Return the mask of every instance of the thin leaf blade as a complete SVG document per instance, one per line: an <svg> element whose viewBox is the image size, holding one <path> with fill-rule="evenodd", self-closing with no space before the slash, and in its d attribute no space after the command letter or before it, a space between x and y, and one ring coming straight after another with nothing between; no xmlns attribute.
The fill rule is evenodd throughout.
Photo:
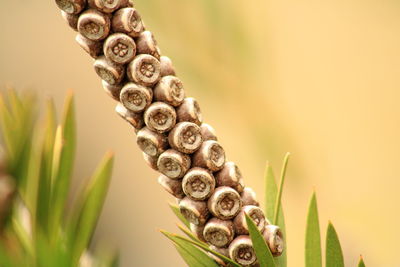
<svg viewBox="0 0 400 267"><path fill-rule="evenodd" d="M320 232L319 220L316 196L315 192L314 192L311 199L309 206L308 213L306 231L305 254L305 267L322 267L321 239Z"/></svg>
<svg viewBox="0 0 400 267"><path fill-rule="evenodd" d="M169 204L169 205L171 209L173 212L182 223L189 229L190 229L190 224L184 217L180 211L179 207L177 205L170 203Z"/></svg>
<svg viewBox="0 0 400 267"><path fill-rule="evenodd" d="M336 231L334 227L331 222L329 222L327 230L326 243L326 267L344 267L344 260L342 251L339 239Z"/></svg>
<svg viewBox="0 0 400 267"><path fill-rule="evenodd" d="M358 267L366 267L366 265L365 264L362 256L360 256L360 261L359 259Z"/></svg>

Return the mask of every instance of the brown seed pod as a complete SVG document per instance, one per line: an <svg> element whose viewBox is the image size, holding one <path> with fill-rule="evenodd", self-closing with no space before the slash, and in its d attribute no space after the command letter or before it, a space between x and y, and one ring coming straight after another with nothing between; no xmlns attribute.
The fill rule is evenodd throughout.
<svg viewBox="0 0 400 267"><path fill-rule="evenodd" d="M204 225L195 225L191 223L190 224L190 229L193 234L200 240L204 242L206 242L203 235Z"/></svg>
<svg viewBox="0 0 400 267"><path fill-rule="evenodd" d="M177 112L178 122L188 121L191 122L195 123L200 126L203 120L200 108L198 103L194 98L190 97L184 99L182 104L178 107Z"/></svg>
<svg viewBox="0 0 400 267"><path fill-rule="evenodd" d="M251 205L255 206L259 206L259 202L257 200L255 191L252 188L248 187L244 187L242 194L241 192L241 197L243 205L244 206ZM218 184L218 179L217 182Z"/></svg>
<svg viewBox="0 0 400 267"><path fill-rule="evenodd" d="M191 223L195 225L204 225L206 222L209 215L209 212L207 208L207 203L203 201L196 201L191 199L187 197L184 197L179 203L180 211L185 218Z"/></svg>
<svg viewBox="0 0 400 267"><path fill-rule="evenodd" d="M153 91L149 88L138 85L134 83L127 83L122 89L120 95L120 100L123 105L128 109L136 113L143 112L151 104L153 97Z"/></svg>
<svg viewBox="0 0 400 267"><path fill-rule="evenodd" d="M199 149L194 153L193 158L193 166L197 166L207 168L213 172L220 170L224 167L225 159L225 152L221 145L216 141L210 140L202 143Z"/></svg>
<svg viewBox="0 0 400 267"><path fill-rule="evenodd" d="M208 247L212 250L229 258L229 252L228 248L219 248L215 246L211 245ZM225 267L232 266L229 264L227 264L222 260L213 254L209 252L207 254L219 264L220 266Z"/></svg>
<svg viewBox="0 0 400 267"><path fill-rule="evenodd" d="M102 80L102 83L104 91L111 97L115 100L118 101L120 101L120 94L122 87L121 85L111 85L106 82L107 81Z"/></svg>
<svg viewBox="0 0 400 267"><path fill-rule="evenodd" d="M183 177L190 167L191 163L190 157L173 149L169 149L164 152L160 155L157 163L159 171L168 177L172 179L179 179Z"/></svg>
<svg viewBox="0 0 400 267"><path fill-rule="evenodd" d="M158 179L159 184L169 193L175 197L176 198L181 199L185 197L185 194L183 193L182 186L182 181L180 180L175 179L171 179L163 175L160 175Z"/></svg>
<svg viewBox="0 0 400 267"><path fill-rule="evenodd" d="M247 235L240 235L235 238L229 246L229 255L231 259L244 266L251 266L256 263L257 260L255 252L250 237Z"/></svg>
<svg viewBox="0 0 400 267"><path fill-rule="evenodd" d="M136 53L136 45L133 39L129 36L125 34L121 33L114 33L107 38L105 42L103 47L103 51L106 57L110 60L118 64L125 64L131 61L135 57Z"/></svg>
<svg viewBox="0 0 400 267"><path fill-rule="evenodd" d="M216 217L223 220L228 220L234 218L239 212L242 206L242 205L239 193L233 189L229 187L222 186L215 189L213 195L209 198L208 203L208 207L211 213Z"/></svg>
<svg viewBox="0 0 400 267"><path fill-rule="evenodd" d="M94 8L102 12L107 13L111 13L115 11L121 7L121 4L125 4L126 6L126 1L124 0L88 0L88 3L91 8Z"/></svg>
<svg viewBox="0 0 400 267"><path fill-rule="evenodd" d="M264 230L263 235L264 238L270 249L273 256L279 256L283 253L284 247L284 243L283 234L279 227L274 225L267 225Z"/></svg>
<svg viewBox="0 0 400 267"><path fill-rule="evenodd" d="M176 114L175 109L171 106L165 103L161 102L155 102L149 106L146 110L144 114L144 119L145 123L150 130L160 132L162 133L171 130L175 126L176 120Z"/></svg>
<svg viewBox="0 0 400 267"><path fill-rule="evenodd" d="M78 20L78 30L82 35L91 40L96 41L102 40L106 38L110 31L110 20L109 16L98 11L93 9L89 9L81 14Z"/></svg>
<svg viewBox="0 0 400 267"><path fill-rule="evenodd" d="M235 235L235 234L232 221L226 220L221 220L217 218L211 218L206 224L204 228L203 235L205 239L208 243L213 245L217 247L226 247L233 239Z"/></svg>
<svg viewBox="0 0 400 267"><path fill-rule="evenodd" d="M173 66L172 62L170 58L166 56L161 56L160 58L161 76L163 76L161 77L170 75L175 76L176 74L176 73Z"/></svg>
<svg viewBox="0 0 400 267"><path fill-rule="evenodd" d="M216 181L218 186L228 186L233 188L240 193L243 192L244 185L243 180L242 174L241 172L235 163L231 162L226 162L221 170L217 173L216 174Z"/></svg>
<svg viewBox="0 0 400 267"><path fill-rule="evenodd" d="M193 123L189 122L181 122L176 125L169 134L168 139L171 146L175 149L179 151L187 154L194 153L201 146L202 142L202 138L200 130L200 127Z"/></svg>
<svg viewBox="0 0 400 267"><path fill-rule="evenodd" d="M155 39L153 35L150 31L144 31L139 34L139 35L136 40L138 54L148 54L158 59L160 59L160 52Z"/></svg>
<svg viewBox="0 0 400 267"><path fill-rule="evenodd" d="M119 65L111 62L107 60L104 56L100 56L102 57L97 58L95 62L94 63L94 67L96 72L101 79L105 81L109 84L112 85L116 85L120 84L120 83L124 77L124 71L125 69L123 65Z"/></svg>
<svg viewBox="0 0 400 267"><path fill-rule="evenodd" d="M68 14L77 14L79 13L85 8L86 4L86 0L57 0L55 1L59 8Z"/></svg>
<svg viewBox="0 0 400 267"><path fill-rule="evenodd" d="M118 103L118 105L116 107L116 112L124 119L128 122L137 130L141 129L143 127L144 123L143 118L141 114L134 113L128 110L120 103Z"/></svg>
<svg viewBox="0 0 400 267"><path fill-rule="evenodd" d="M143 156L146 163L147 163L149 167L156 171L158 171L157 163L158 159L158 157L152 157L143 152Z"/></svg>
<svg viewBox="0 0 400 267"><path fill-rule="evenodd" d="M114 13L112 20L112 28L114 32L121 32L127 34L132 37L137 37L144 29L144 25L140 16L136 9L132 8L122 8L120 9Z"/></svg>
<svg viewBox="0 0 400 267"><path fill-rule="evenodd" d="M79 15L66 13L65 11L61 10L61 14L63 18L67 23L70 27L71 28L76 31L78 30L77 27L78 23Z"/></svg>
<svg viewBox="0 0 400 267"><path fill-rule="evenodd" d="M202 133L203 139L204 141L211 140L217 141L217 138L216 133L213 127L206 123L202 123L200 126L201 130L201 135Z"/></svg>
<svg viewBox="0 0 400 267"><path fill-rule="evenodd" d="M158 83L154 89L154 96L157 101L160 101L165 102L175 107L179 106L182 102L184 100L185 94L183 86L181 80L174 76L165 76L161 78L161 79Z"/></svg>
<svg viewBox="0 0 400 267"><path fill-rule="evenodd" d="M197 200L204 200L209 198L214 191L215 187L215 180L212 174L208 171L204 169L200 168L191 168L185 175L182 181L182 187L185 194L192 199Z"/></svg>
<svg viewBox="0 0 400 267"><path fill-rule="evenodd" d="M237 216L235 217L234 222L235 232L240 235L241 234L246 235L244 234L249 234L248 227L246 220L245 214L246 214L253 220L257 227L260 231L261 232L264 230L265 226L270 224L268 220L266 219L264 214L262 210L258 207L249 205L250 206L243 206L243 207Z"/></svg>
<svg viewBox="0 0 400 267"><path fill-rule="evenodd" d="M75 39L78 44L92 57L96 59L98 57L102 50L102 43L98 41L94 41L87 38L80 34L77 34L76 38Z"/></svg>
<svg viewBox="0 0 400 267"><path fill-rule="evenodd" d="M143 127L142 129L138 131L137 136L137 143L139 147L142 151L150 156L157 156L159 155L167 149L168 145L166 136L157 132L152 131L146 127Z"/></svg>
<svg viewBox="0 0 400 267"><path fill-rule="evenodd" d="M160 77L160 63L155 57L145 54L135 56L134 60L129 63L128 68L128 76L130 80L142 85L149 87L151 87L159 81Z"/></svg>

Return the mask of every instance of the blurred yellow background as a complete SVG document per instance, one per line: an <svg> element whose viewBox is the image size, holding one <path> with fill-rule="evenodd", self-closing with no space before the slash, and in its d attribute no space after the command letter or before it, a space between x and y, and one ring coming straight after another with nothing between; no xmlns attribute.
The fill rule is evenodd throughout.
<svg viewBox="0 0 400 267"><path fill-rule="evenodd" d="M288 0L277 1L267 0L137 0L136 5L150 30L155 34L163 53L172 59L186 87L187 94L196 97L200 102L206 121L215 127L228 156L241 167L248 185L256 189L259 199L263 200L263 174L266 160L270 161L278 174L285 151L291 151L292 155L283 203L287 222L289 266L304 266L304 231L307 207L313 188L317 191L320 213L321 230L324 237L328 220L332 220L338 231L348 266L355 266L359 254L363 254L368 266L400 266L399 252L400 222L400 166L399 162L400 134L400 2L393 0L302 1ZM76 177L80 179L89 175L104 152L109 149L115 150L117 158L111 187L95 239L115 244L121 251L122 266L185 266L171 244L156 229L161 228L175 231L175 220L166 203L172 199L156 182L157 174L146 166L135 143L135 136L130 127L113 113L115 102L103 93L100 82L92 67L92 60L74 41L75 33L67 27L53 1L33 0L0 0L0 85L12 84L18 89L33 89L43 98L54 97L59 107L68 89L75 91L78 114L79 138Z"/></svg>

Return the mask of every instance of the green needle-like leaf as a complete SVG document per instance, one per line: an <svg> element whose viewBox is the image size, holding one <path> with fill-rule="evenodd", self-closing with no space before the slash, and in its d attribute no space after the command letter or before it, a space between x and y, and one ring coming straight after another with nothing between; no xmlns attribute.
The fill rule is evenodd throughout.
<svg viewBox="0 0 400 267"><path fill-rule="evenodd" d="M281 201L284 184L288 162L290 155L290 153L287 153L285 156L283 164L281 173L280 182L278 190L278 193L275 202L274 215L273 224L277 225L278 224L279 216L279 212L281 204Z"/></svg>
<svg viewBox="0 0 400 267"><path fill-rule="evenodd" d="M169 204L169 205L171 209L173 212L184 225L189 229L190 229L190 224L184 217L180 211L179 207L177 205L170 203Z"/></svg>
<svg viewBox="0 0 400 267"><path fill-rule="evenodd" d="M194 241L201 243L205 243L204 242L200 240L190 231L186 228L181 225L178 224L178 226L177 224L178 228L190 238Z"/></svg>
<svg viewBox="0 0 400 267"><path fill-rule="evenodd" d="M315 192L314 192L311 199L309 206L307 221L306 231L305 254L305 267L322 267L322 261L321 242L318 211Z"/></svg>
<svg viewBox="0 0 400 267"><path fill-rule="evenodd" d="M326 243L326 267L344 267L344 260L342 251L340 243L335 229L331 222L329 222L327 230Z"/></svg>
<svg viewBox="0 0 400 267"><path fill-rule="evenodd" d="M360 256L360 261L359 259L358 267L366 267L366 265L365 264L362 256Z"/></svg>

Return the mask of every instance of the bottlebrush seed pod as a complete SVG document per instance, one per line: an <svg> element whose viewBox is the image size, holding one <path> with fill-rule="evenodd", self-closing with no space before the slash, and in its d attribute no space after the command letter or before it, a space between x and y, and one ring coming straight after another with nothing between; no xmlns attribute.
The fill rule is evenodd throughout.
<svg viewBox="0 0 400 267"><path fill-rule="evenodd" d="M114 32L121 32L127 34L132 37L137 37L144 29L144 25L140 16L136 9L132 8L122 8L120 9L114 13L111 24L112 24L112 28Z"/></svg>
<svg viewBox="0 0 400 267"><path fill-rule="evenodd" d="M172 62L170 58L166 56L161 56L160 58L161 76L165 76L172 75L172 76L176 75L176 73L173 67L173 66Z"/></svg>
<svg viewBox="0 0 400 267"><path fill-rule="evenodd" d="M171 130L175 126L176 122L176 114L175 109L171 106L165 103L161 102L155 102L149 106L146 110L144 114L144 119L145 123L150 130L159 132L163 133Z"/></svg>
<svg viewBox="0 0 400 267"><path fill-rule="evenodd" d="M190 157L173 149L169 149L164 152L159 156L157 164L159 171L163 174L172 179L179 179L183 177L190 167L191 163Z"/></svg>
<svg viewBox="0 0 400 267"><path fill-rule="evenodd" d="M255 206L259 206L259 203L256 198L256 194L254 190L252 188L248 187L244 187L242 194L241 192L241 197L243 205L244 206L250 205Z"/></svg>
<svg viewBox="0 0 400 267"><path fill-rule="evenodd" d="M157 163L158 159L158 157L154 157L150 156L143 152L143 156L145 161L148 165L151 168L156 171L158 171Z"/></svg>
<svg viewBox="0 0 400 267"><path fill-rule="evenodd" d="M191 223L195 225L204 225L206 222L209 215L209 212L207 208L207 203L203 201L196 201L191 199L187 197L184 197L179 203L180 211L185 218Z"/></svg>
<svg viewBox="0 0 400 267"><path fill-rule="evenodd" d="M213 245L217 247L226 247L233 239L235 235L235 234L232 221L217 219L219 218L211 218L206 224L204 228L203 235L205 239L208 243Z"/></svg>
<svg viewBox="0 0 400 267"><path fill-rule="evenodd" d="M76 14L80 13L85 7L86 5L86 0L55 0L56 3L60 9L69 14Z"/></svg>
<svg viewBox="0 0 400 267"><path fill-rule="evenodd" d="M222 186L215 189L214 193L211 196L208 201L208 207L210 212L216 217L223 220L228 220L234 218L239 212L242 206L242 205L239 193L233 189L229 187Z"/></svg>
<svg viewBox="0 0 400 267"><path fill-rule="evenodd" d="M102 40L106 38L110 31L110 20L109 16L98 11L93 9L89 9L81 14L78 20L78 30L82 35L91 40L96 41Z"/></svg>
<svg viewBox="0 0 400 267"><path fill-rule="evenodd" d="M217 138L216 133L213 127L206 123L202 123L200 126L201 130L201 133L204 141L212 140L217 141Z"/></svg>
<svg viewBox="0 0 400 267"><path fill-rule="evenodd" d="M107 81L102 80L102 83L104 91L111 97L115 100L118 101L120 101L120 94L122 87L122 85L111 85L106 82Z"/></svg>
<svg viewBox="0 0 400 267"><path fill-rule="evenodd" d="M224 167L225 159L225 152L221 145L216 141L210 140L202 143L199 149L194 153L193 158L193 166L197 166L207 168L213 172L220 170Z"/></svg>
<svg viewBox="0 0 400 267"><path fill-rule="evenodd" d="M229 252L228 248L221 248L211 245L208 247L212 250L229 258ZM227 264L222 260L213 254L209 252L207 254L219 264L220 266L225 267L232 266L228 264Z"/></svg>
<svg viewBox="0 0 400 267"><path fill-rule="evenodd" d="M204 229L204 225L195 225L191 223L190 224L190 229L193 234L200 240L204 242L206 242L206 240L204 238L203 233Z"/></svg>
<svg viewBox="0 0 400 267"><path fill-rule="evenodd" d="M270 249L273 256L279 256L283 253L284 247L284 242L283 235L279 227L274 225L267 225L263 233L263 236Z"/></svg>
<svg viewBox="0 0 400 267"><path fill-rule="evenodd" d="M173 179L169 178L164 175L160 175L158 179L159 184L169 193L175 197L176 198L181 199L185 197L185 195L182 189L182 181L180 180Z"/></svg>
<svg viewBox="0 0 400 267"><path fill-rule="evenodd" d="M67 23L70 27L71 28L76 31L78 30L77 27L78 23L79 15L66 13L65 11L61 10L61 13L63 18Z"/></svg>
<svg viewBox="0 0 400 267"><path fill-rule="evenodd" d="M94 8L102 12L107 13L111 13L115 11L121 7L121 4L126 4L126 1L122 0L88 0L89 7Z"/></svg>
<svg viewBox="0 0 400 267"><path fill-rule="evenodd" d="M103 51L105 56L110 60L118 64L125 64L131 61L135 57L136 53L136 45L133 39L129 36L125 34L121 33L114 33L109 36L106 40L103 47Z"/></svg>
<svg viewBox="0 0 400 267"><path fill-rule="evenodd" d="M165 76L161 78L161 79L155 87L154 90L154 96L157 101L160 101L165 102L175 107L179 106L183 101L185 96L183 85L180 79L174 76Z"/></svg>
<svg viewBox="0 0 400 267"><path fill-rule="evenodd" d="M229 255L231 259L244 266L251 266L256 263L257 259L255 253L250 237L247 235L241 235L239 236L238 236L233 240L229 246Z"/></svg>
<svg viewBox="0 0 400 267"><path fill-rule="evenodd" d="M160 77L160 63L155 57L145 54L135 56L134 60L129 63L128 68L128 76L130 80L142 85L149 87L151 87L159 81Z"/></svg>
<svg viewBox="0 0 400 267"><path fill-rule="evenodd" d="M183 102L177 109L178 122L179 122L187 121L195 123L200 126L203 120L200 108L198 103L194 98L190 97L183 99Z"/></svg>
<svg viewBox="0 0 400 267"><path fill-rule="evenodd" d="M142 129L138 131L137 136L137 143L139 147L142 151L150 156L157 156L159 155L167 149L168 145L167 139L164 135L157 132L152 131L146 127L143 127Z"/></svg>
<svg viewBox="0 0 400 267"><path fill-rule="evenodd" d="M148 54L158 59L160 59L160 52L155 39L153 35L150 31L144 31L139 34L139 35L136 40L138 54Z"/></svg>
<svg viewBox="0 0 400 267"><path fill-rule="evenodd" d="M127 83L122 89L120 95L120 100L123 105L128 109L136 113L143 112L146 108L150 106L153 98L153 91L149 88L138 85L134 83Z"/></svg>
<svg viewBox="0 0 400 267"><path fill-rule="evenodd" d="M181 122L176 125L169 134L168 138L170 146L183 153L190 154L196 151L201 146L202 142L202 138L200 130L200 127L193 123L189 122Z"/></svg>
<svg viewBox="0 0 400 267"><path fill-rule="evenodd" d="M234 222L235 232L240 235L242 235L249 234L248 227L246 220L245 214L247 214L254 222L257 227L260 231L261 232L264 230L265 226L270 224L268 220L266 219L264 214L262 210L258 207L249 205L250 206L243 206L243 207L237 216L235 217Z"/></svg>
<svg viewBox="0 0 400 267"><path fill-rule="evenodd" d="M118 103L118 105L116 107L116 112L124 119L128 122L137 130L141 129L143 127L144 123L143 118L141 114L134 113L128 110L120 103Z"/></svg>
<svg viewBox="0 0 400 267"><path fill-rule="evenodd" d="M102 43L98 41L94 41L87 38L80 34L77 34L76 38L75 39L76 41L91 57L96 59L98 57L102 50Z"/></svg>
<svg viewBox="0 0 400 267"><path fill-rule="evenodd" d="M113 63L108 60L103 56L101 56L95 60L94 65L95 70L99 77L106 82L111 85L116 85L120 84L120 83L124 77L124 70L125 70L124 66Z"/></svg>
<svg viewBox="0 0 400 267"><path fill-rule="evenodd" d="M228 186L233 188L240 193L243 192L244 186L242 174L240 170L236 164L232 162L226 162L221 170L215 175L217 184L219 186Z"/></svg>
<svg viewBox="0 0 400 267"><path fill-rule="evenodd" d="M208 171L204 169L200 168L192 168L187 172L183 178L182 183L182 187L185 194L192 199L197 200L204 200L209 198L215 189L215 180L212 174Z"/></svg>

